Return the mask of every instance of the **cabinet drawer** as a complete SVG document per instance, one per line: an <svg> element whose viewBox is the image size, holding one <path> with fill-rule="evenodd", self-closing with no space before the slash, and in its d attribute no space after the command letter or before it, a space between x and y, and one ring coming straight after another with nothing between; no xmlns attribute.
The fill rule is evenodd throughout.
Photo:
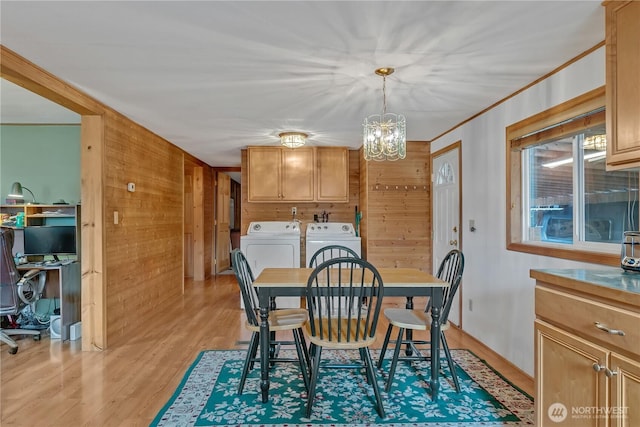
<svg viewBox="0 0 640 427"><path fill-rule="evenodd" d="M562 328L573 331L584 338L605 344L608 348L616 348L628 353L638 354L640 347L640 313L633 312L606 304L594 301L552 289L537 286L535 290L535 298L536 316ZM597 323L604 327L625 332L623 336L606 332L596 327Z"/></svg>

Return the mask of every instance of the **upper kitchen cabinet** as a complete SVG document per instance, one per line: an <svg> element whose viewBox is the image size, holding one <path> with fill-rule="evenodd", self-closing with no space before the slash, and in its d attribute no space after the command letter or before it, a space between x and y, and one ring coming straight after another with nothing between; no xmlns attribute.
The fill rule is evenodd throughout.
<svg viewBox="0 0 640 427"><path fill-rule="evenodd" d="M320 202L348 202L349 196L349 153L347 148L343 147L319 147L316 152L317 164L317 191L316 200Z"/></svg>
<svg viewBox="0 0 640 427"><path fill-rule="evenodd" d="M312 202L314 198L314 178L315 164L314 151L312 147L304 147L293 149L282 147L249 147L247 151L248 177L248 201L253 202L274 202L278 201L297 202Z"/></svg>
<svg viewBox="0 0 640 427"><path fill-rule="evenodd" d="M247 151L248 202L348 202L349 174L349 150L345 147L304 147L292 149L283 147L249 147Z"/></svg>
<svg viewBox="0 0 640 427"><path fill-rule="evenodd" d="M623 169L633 167L640 167L640 24L640 2L632 1L612 1L604 3L606 10L606 116L607 128L607 170Z"/></svg>

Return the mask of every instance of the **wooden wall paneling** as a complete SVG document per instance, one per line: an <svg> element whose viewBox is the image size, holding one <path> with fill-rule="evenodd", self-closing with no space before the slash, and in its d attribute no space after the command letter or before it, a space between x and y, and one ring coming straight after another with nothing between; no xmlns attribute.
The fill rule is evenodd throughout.
<svg viewBox="0 0 640 427"><path fill-rule="evenodd" d="M203 221L204 251L203 255L204 263L204 275L205 279L210 277L214 272L214 250L215 246L214 227L215 214L214 207L214 197L215 193L214 184L214 178L215 174L212 168L203 164L203 204L204 216Z"/></svg>
<svg viewBox="0 0 640 427"><path fill-rule="evenodd" d="M231 178L226 174L219 171L216 175L216 197L215 246L215 273L219 273L229 269L231 266L231 259L230 254L231 250L230 245L231 240L230 235L230 186Z"/></svg>
<svg viewBox="0 0 640 427"><path fill-rule="evenodd" d="M193 173L193 236L193 257L194 261L193 278L200 281L205 279L205 253L204 214L204 168L200 166L194 168Z"/></svg>
<svg viewBox="0 0 640 427"><path fill-rule="evenodd" d="M406 159L393 162L369 162L361 161L361 195L361 200L365 202L363 206L363 222L361 226L366 252L366 259L379 267L412 267L431 272L432 247L431 242L431 219L430 208L431 198L430 181L429 144L425 142L408 142Z"/></svg>
<svg viewBox="0 0 640 427"><path fill-rule="evenodd" d="M107 211L119 211L120 220L118 225L106 223L107 257L107 333L109 345L116 345L126 341L127 331L153 321L155 308L164 300L178 298L183 288L182 238L183 234L183 156L181 150L117 113L108 113L105 125L105 162L110 166L105 172L105 201ZM126 182L135 182L137 191L131 193L126 190Z"/></svg>
<svg viewBox="0 0 640 427"><path fill-rule="evenodd" d="M81 309L82 351L100 350L106 347L106 341L105 288L101 285L106 280L104 243L103 234L103 220L105 216L103 210L103 153L104 149L103 134L103 121L101 116L86 116L82 116L81 130L81 181L82 211L80 219L81 223L81 273L82 277L81 286Z"/></svg>
<svg viewBox="0 0 640 427"><path fill-rule="evenodd" d="M192 277L196 280L204 280L212 275L213 261L213 248L214 238L213 234L214 204L213 169L198 159L184 152L184 176L185 182L184 213L184 243L185 277Z"/></svg>
<svg viewBox="0 0 640 427"><path fill-rule="evenodd" d="M291 203L263 203L248 202L248 195L246 185L241 186L241 224L240 229L241 235L246 235L250 222L257 221L289 221L293 219L291 212L292 207L297 207L296 219L301 220L301 264L304 264L306 257L304 234L306 230L306 225L313 222L314 214L321 215L323 211L329 212L329 221L334 222L344 222L355 223L355 207L359 205L360 194L359 167L359 150L349 150L349 203L328 203L313 202L303 203L299 202ZM242 150L242 158L241 179L242 183L247 183L247 150Z"/></svg>
<svg viewBox="0 0 640 427"><path fill-rule="evenodd" d="M183 244L184 248L183 252L184 266L183 270L184 274L184 277L192 278L194 275L194 223L193 208L194 204L193 183L194 178L191 169L187 174L185 171L184 182L184 191L183 226Z"/></svg>
<svg viewBox="0 0 640 427"><path fill-rule="evenodd" d="M360 204L357 209L361 212L360 231L362 250L361 256L365 259L368 259L368 224L369 212L368 208L369 202L369 195L368 188L369 184L368 163L364 158L363 149L361 148L358 152L359 174L358 178L359 182L359 196Z"/></svg>

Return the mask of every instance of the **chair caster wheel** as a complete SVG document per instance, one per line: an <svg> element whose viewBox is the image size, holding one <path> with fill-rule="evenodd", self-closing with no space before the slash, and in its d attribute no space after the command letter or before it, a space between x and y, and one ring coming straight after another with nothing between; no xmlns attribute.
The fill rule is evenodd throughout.
<svg viewBox="0 0 640 427"><path fill-rule="evenodd" d="M8 352L11 354L16 354L18 351L18 347L12 347L10 348L9 348Z"/></svg>
<svg viewBox="0 0 640 427"><path fill-rule="evenodd" d="M34 341L39 341L41 340L41 336L39 335L34 335L33 338Z"/></svg>

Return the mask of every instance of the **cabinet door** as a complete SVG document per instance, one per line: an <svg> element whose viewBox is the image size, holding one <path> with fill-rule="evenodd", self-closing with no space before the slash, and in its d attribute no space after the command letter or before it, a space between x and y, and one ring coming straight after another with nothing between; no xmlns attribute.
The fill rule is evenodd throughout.
<svg viewBox="0 0 640 427"><path fill-rule="evenodd" d="M607 4L606 15L606 52L607 139L608 143L607 164L607 170L626 168L640 165L640 101L640 50L637 45L640 38L640 2L632 1L628 2L612 2Z"/></svg>
<svg viewBox="0 0 640 427"><path fill-rule="evenodd" d="M286 148L282 149L282 175L281 180L282 196L281 200L286 201L314 201L314 174L315 166L314 151L312 147L302 147L293 149Z"/></svg>
<svg viewBox="0 0 640 427"><path fill-rule="evenodd" d="M640 363L616 354L612 352L610 360L610 369L616 374L612 377L611 392L611 409L612 411L610 416L611 426L620 427L627 427L640 426Z"/></svg>
<svg viewBox="0 0 640 427"><path fill-rule="evenodd" d="M321 147L317 149L317 201L348 202L349 198L349 153L347 148L343 147Z"/></svg>
<svg viewBox="0 0 640 427"><path fill-rule="evenodd" d="M535 326L536 347L535 360L536 397L535 401L536 425L541 426L557 425L583 427L604 427L608 424L606 417L586 417L573 413L574 409L589 408L607 408L608 382L603 369L608 366L608 350L536 319ZM594 366L602 368L598 373Z"/></svg>
<svg viewBox="0 0 640 427"><path fill-rule="evenodd" d="M247 150L248 178L248 201L280 201L282 194L280 186L281 176L280 177L281 151L275 147L251 147Z"/></svg>

